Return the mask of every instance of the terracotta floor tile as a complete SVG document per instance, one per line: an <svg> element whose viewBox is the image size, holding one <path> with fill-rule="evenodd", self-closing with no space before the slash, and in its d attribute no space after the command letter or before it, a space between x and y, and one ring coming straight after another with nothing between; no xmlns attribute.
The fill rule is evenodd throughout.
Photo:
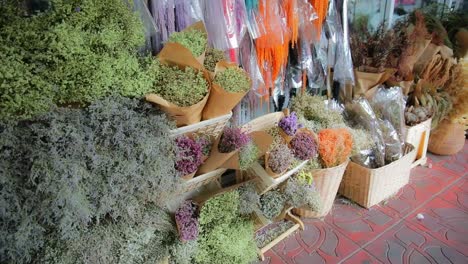
<svg viewBox="0 0 468 264"><path fill-rule="evenodd" d="M318 220L306 220L306 230L299 232L285 241L285 247L275 251L281 258L286 259L289 264L289 259L293 259L291 263L322 263L336 263L358 249L360 247L345 236L322 221Z"/></svg>
<svg viewBox="0 0 468 264"><path fill-rule="evenodd" d="M373 256L368 252L364 250L360 250L349 258L342 262L340 263L347 264L372 264L383 263Z"/></svg>
<svg viewBox="0 0 468 264"><path fill-rule="evenodd" d="M407 217L405 220L413 224L424 231L448 245L458 250L468 256L468 212L440 198L436 198L425 206L413 214ZM419 212L424 216L424 220L418 220L416 216Z"/></svg>
<svg viewBox="0 0 468 264"><path fill-rule="evenodd" d="M394 264L403 263L416 263L420 264L431 263L467 263L467 256L445 244L411 224L406 222L402 222L393 228L387 231L380 237L365 248L365 250L382 262Z"/></svg>
<svg viewBox="0 0 468 264"><path fill-rule="evenodd" d="M399 220L399 218L393 217L381 210L380 206L375 206L370 209L366 209L355 205L335 204L333 212L326 217L325 221L334 228L338 230L357 244L363 245L380 233L384 231Z"/></svg>
<svg viewBox="0 0 468 264"><path fill-rule="evenodd" d="M463 178L453 186L440 195L439 197L455 205L459 208L468 211L468 180L467 178Z"/></svg>

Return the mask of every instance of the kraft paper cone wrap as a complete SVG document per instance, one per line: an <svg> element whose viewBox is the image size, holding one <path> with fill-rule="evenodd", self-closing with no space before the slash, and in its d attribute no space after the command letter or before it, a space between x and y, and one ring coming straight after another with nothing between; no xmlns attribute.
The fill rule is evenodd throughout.
<svg viewBox="0 0 468 264"><path fill-rule="evenodd" d="M205 46L205 50L200 56L196 57L195 56L189 49L182 45L178 43L172 42L168 42L164 44L163 48L158 55L158 57L162 55L160 54L164 54L163 56L168 58L169 59L179 59L182 57L179 55L183 54L184 57L190 56L191 57L195 60L202 66L204 62L205 57L206 47ZM199 21L184 29L182 32L184 32L192 30L198 30L206 34L207 37L207 32L205 27L202 21ZM173 44L177 44L177 49L175 51ZM178 52L174 54L174 51Z"/></svg>
<svg viewBox="0 0 468 264"><path fill-rule="evenodd" d="M146 100L156 104L171 117L174 118L178 127L189 125L200 122L201 120L203 108L204 108L209 97L211 82L209 74L197 60L193 56L190 52L185 52L181 49L183 46L177 43L167 43L166 45L167 49L159 54L158 58L161 63L168 66L175 66L182 70L183 70L187 67L191 67L203 73L204 77L208 84L206 96L199 102L191 106L183 107L178 106L168 101L156 94L146 94Z"/></svg>
<svg viewBox="0 0 468 264"><path fill-rule="evenodd" d="M357 90L355 94L358 95L365 94L371 89L383 83L391 77L395 71L394 69L386 69L382 72L378 73L364 72L357 69L354 70L357 83Z"/></svg>
<svg viewBox="0 0 468 264"><path fill-rule="evenodd" d="M221 86L217 84L213 80L212 86L212 90L208 99L208 101L203 111L202 119L205 120L228 114L242 99L246 95L248 91L236 93L230 92L225 91ZM231 67L238 68L237 64L225 61L217 62L214 75L212 80L219 73ZM249 79L250 85L251 88L251 81L249 76L244 72L245 76Z"/></svg>
<svg viewBox="0 0 468 264"><path fill-rule="evenodd" d="M253 143L258 147L259 152L257 158L259 158L265 154L270 146L273 142L273 137L267 133L263 131L255 131L249 134L252 139ZM223 168L239 170L239 153L236 153L223 164L220 166Z"/></svg>
<svg viewBox="0 0 468 264"><path fill-rule="evenodd" d="M217 138L217 139L213 145L210 156L208 158L205 162L205 163L200 166L196 174L197 175L199 175L207 173L215 170L219 168L228 160L233 156L237 154L239 150L237 150L227 153L223 153L219 152L218 147L220 140L222 135Z"/></svg>
<svg viewBox="0 0 468 264"><path fill-rule="evenodd" d="M273 178L277 178L283 174L287 171L287 167L283 172L277 173L273 172L271 168L269 167L268 163L270 155L268 151L265 155L265 170L269 176L271 176Z"/></svg>

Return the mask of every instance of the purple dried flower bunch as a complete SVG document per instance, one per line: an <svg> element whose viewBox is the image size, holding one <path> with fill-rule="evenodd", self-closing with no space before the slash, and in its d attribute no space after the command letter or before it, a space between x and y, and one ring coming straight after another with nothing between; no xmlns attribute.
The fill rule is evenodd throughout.
<svg viewBox="0 0 468 264"><path fill-rule="evenodd" d="M197 239L199 234L199 226L197 214L197 207L191 200L187 200L176 210L175 214L175 218L179 232L180 237L182 241L188 241Z"/></svg>
<svg viewBox="0 0 468 264"><path fill-rule="evenodd" d="M298 123L298 119L296 114L297 113L293 112L291 114L287 116L282 118L278 124L278 125L286 134L290 136L294 136L296 133L298 129L302 127L302 125Z"/></svg>
<svg viewBox="0 0 468 264"><path fill-rule="evenodd" d="M175 139L176 147L176 162L175 166L177 171L179 172L180 176L184 176L195 172L202 163L202 147L197 141L186 136L180 136Z"/></svg>
<svg viewBox="0 0 468 264"><path fill-rule="evenodd" d="M294 156L298 159L303 161L308 160L316 156L317 154L317 143L313 135L305 131L299 131L291 141L290 144L293 151Z"/></svg>
<svg viewBox="0 0 468 264"><path fill-rule="evenodd" d="M207 135L197 135L196 139L195 139L197 143L201 146L203 156L209 156L210 152L211 152L212 142L211 138Z"/></svg>
<svg viewBox="0 0 468 264"><path fill-rule="evenodd" d="M251 139L249 135L244 132L239 128L232 128L226 127L223 132L223 134L220 140L218 145L218 149L220 153L229 153L233 151L237 150L246 145L250 142Z"/></svg>
<svg viewBox="0 0 468 264"><path fill-rule="evenodd" d="M282 173L287 170L293 161L294 160L294 156L291 151L287 146L283 144L278 144L274 149L269 152L268 162L268 166L271 170L273 172L277 174Z"/></svg>

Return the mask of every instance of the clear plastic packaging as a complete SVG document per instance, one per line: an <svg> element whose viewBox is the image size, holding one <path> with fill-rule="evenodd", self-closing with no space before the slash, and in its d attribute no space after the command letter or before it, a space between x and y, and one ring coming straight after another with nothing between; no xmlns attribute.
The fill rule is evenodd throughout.
<svg viewBox="0 0 468 264"><path fill-rule="evenodd" d="M384 120L388 120L392 125L396 131L401 142L404 143L405 137L404 133L405 121L404 115L406 103L401 87L396 87L386 88L383 86L379 86L370 101L373 108L378 117Z"/></svg>
<svg viewBox="0 0 468 264"><path fill-rule="evenodd" d="M329 7L329 16L327 20L330 32L329 32L332 36L336 36L336 41L337 45L336 52L336 60L334 64L334 80L338 82L343 85L348 84L354 85L354 75L353 66L350 48L349 43L348 28L347 11L347 0L343 0L343 20L345 23L343 24L338 13L337 8L335 2L337 1L331 0Z"/></svg>
<svg viewBox="0 0 468 264"><path fill-rule="evenodd" d="M152 52L154 55L157 52L155 48L152 44L152 39L156 38L158 34L158 30L152 16L151 15L148 8L143 0L133 0L134 4L133 7L134 11L139 13L137 14L139 14L145 30L145 47L143 48L143 52Z"/></svg>
<svg viewBox="0 0 468 264"><path fill-rule="evenodd" d="M401 158L403 154L403 147L399 138L399 136L390 121L386 120L379 119L379 125L381 130L385 145L385 164L388 164L397 160Z"/></svg>
<svg viewBox="0 0 468 264"><path fill-rule="evenodd" d="M381 167L385 165L385 143L382 131L381 131L379 122L369 102L363 96L345 104L344 116L348 122L353 127L366 129L370 133L375 144L374 148L371 152L367 151L361 152L361 154L352 158L353 161L367 167L372 168ZM371 158L367 156L371 154Z"/></svg>
<svg viewBox="0 0 468 264"><path fill-rule="evenodd" d="M152 42L155 52L158 53L162 49L163 45L167 40L171 34L175 31L175 15L174 0L150 0L149 3L150 10L154 20L156 28L159 30Z"/></svg>
<svg viewBox="0 0 468 264"><path fill-rule="evenodd" d="M189 1L183 0L174 0L175 11L175 15L176 31L181 31L196 22L203 20L201 9L198 0Z"/></svg>

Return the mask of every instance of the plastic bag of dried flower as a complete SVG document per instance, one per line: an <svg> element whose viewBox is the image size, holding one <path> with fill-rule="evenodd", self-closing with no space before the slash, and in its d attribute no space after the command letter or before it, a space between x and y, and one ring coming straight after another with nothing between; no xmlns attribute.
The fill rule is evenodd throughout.
<svg viewBox="0 0 468 264"><path fill-rule="evenodd" d="M391 123L387 120L379 120L380 129L382 131L385 144L385 159L386 165L399 159L403 156L403 146L396 131Z"/></svg>
<svg viewBox="0 0 468 264"><path fill-rule="evenodd" d="M352 160L361 165L370 168L377 168L385 165L385 145L382 132L378 123L378 120L373 110L368 101L363 96L345 104L345 108L344 115L351 127L358 127L364 129L370 133L372 142L375 142L375 147L370 151L363 149L358 158L353 157Z"/></svg>
<svg viewBox="0 0 468 264"><path fill-rule="evenodd" d="M401 87L396 87L386 88L382 86L379 86L375 94L370 100L371 105L374 111L378 117L384 120L388 120L392 125L396 131L398 135L401 142L404 143L405 137L404 133L405 121L405 117L404 117L406 101L402 92Z"/></svg>

